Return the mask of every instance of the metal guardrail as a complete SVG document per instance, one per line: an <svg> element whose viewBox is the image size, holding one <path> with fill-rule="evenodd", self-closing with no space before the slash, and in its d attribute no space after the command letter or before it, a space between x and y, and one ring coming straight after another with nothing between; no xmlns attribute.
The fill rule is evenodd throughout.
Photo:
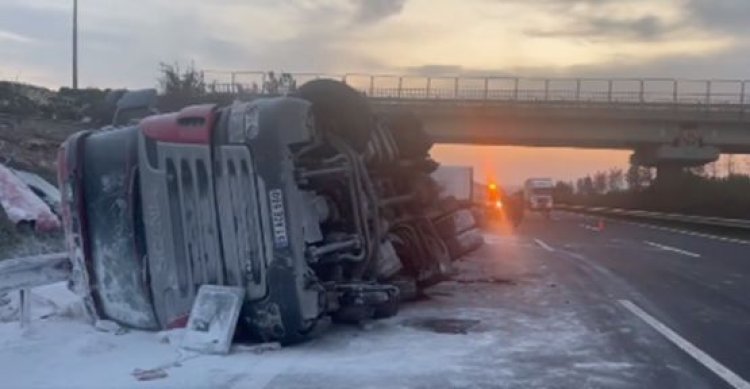
<svg viewBox="0 0 750 389"><path fill-rule="evenodd" d="M685 224L746 230L750 230L750 220L746 219L737 219L678 214L616 208L596 207L591 207L557 204L556 209L578 212L610 216L634 218L651 220L655 221L670 222Z"/></svg>
<svg viewBox="0 0 750 389"><path fill-rule="evenodd" d="M30 322L30 288L46 285L66 280L70 277L71 265L67 253L49 254L0 260L0 295L17 290L20 294L20 317L21 325L26 327Z"/></svg>
<svg viewBox="0 0 750 389"><path fill-rule="evenodd" d="M538 78L512 77L433 77L409 75L360 74L286 73L298 86L309 80L323 78L340 80L370 97L382 99L415 100L421 99L442 100L545 102L653 103L679 105L725 106L732 105L743 108L750 104L750 80L709 79L703 80L656 78ZM279 94L290 86L279 84L276 74L272 79L267 72L253 71L227 71L205 70L203 74L208 91L220 93Z"/></svg>

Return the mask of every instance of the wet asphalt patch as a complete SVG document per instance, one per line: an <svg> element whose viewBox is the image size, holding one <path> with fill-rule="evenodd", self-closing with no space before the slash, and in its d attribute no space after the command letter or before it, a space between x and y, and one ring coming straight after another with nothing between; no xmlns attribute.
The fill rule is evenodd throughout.
<svg viewBox="0 0 750 389"><path fill-rule="evenodd" d="M467 334L470 330L481 322L480 320L466 319L444 318L427 317L425 318L413 318L402 323L402 325L420 330L425 330L442 334Z"/></svg>

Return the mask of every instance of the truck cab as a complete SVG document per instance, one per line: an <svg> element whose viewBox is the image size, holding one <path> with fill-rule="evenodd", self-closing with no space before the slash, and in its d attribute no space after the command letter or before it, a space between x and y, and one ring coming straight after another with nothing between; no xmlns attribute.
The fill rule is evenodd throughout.
<svg viewBox="0 0 750 389"><path fill-rule="evenodd" d="M137 123L80 132L65 140L59 152L58 170L66 244L74 266L71 287L84 298L87 310L93 317L113 320L128 327L152 330L184 326L201 285L222 285L244 289L244 300L238 329L254 340L289 343L307 339L330 319L354 322L393 315L406 292L442 281L452 273L451 261L483 244L470 210L443 201L430 174L438 166L428 155L431 143L416 122L407 126L373 117L364 98L344 84L324 80L307 83L296 96L265 97L224 107L209 104L189 106L177 112L149 116Z"/></svg>

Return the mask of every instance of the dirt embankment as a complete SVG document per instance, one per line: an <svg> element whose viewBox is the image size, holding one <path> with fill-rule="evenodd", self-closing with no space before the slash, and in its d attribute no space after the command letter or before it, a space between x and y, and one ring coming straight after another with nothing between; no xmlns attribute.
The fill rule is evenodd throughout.
<svg viewBox="0 0 750 389"><path fill-rule="evenodd" d="M85 125L77 123L29 119L11 126L0 126L0 162L12 168L30 171L39 174L50 182L55 183L56 177L56 160L58 147L68 136L83 128Z"/></svg>

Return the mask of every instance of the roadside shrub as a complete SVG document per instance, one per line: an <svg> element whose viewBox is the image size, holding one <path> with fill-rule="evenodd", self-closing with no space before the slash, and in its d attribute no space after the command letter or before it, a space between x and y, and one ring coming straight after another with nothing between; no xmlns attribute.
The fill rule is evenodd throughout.
<svg viewBox="0 0 750 389"><path fill-rule="evenodd" d="M656 183L644 189L630 189L622 191L610 191L602 194L594 193L578 193L566 196L561 202L580 205L635 209L663 212L746 219L750 219L750 176L735 174L724 177L710 177L700 176L689 172L685 172L667 187Z"/></svg>

